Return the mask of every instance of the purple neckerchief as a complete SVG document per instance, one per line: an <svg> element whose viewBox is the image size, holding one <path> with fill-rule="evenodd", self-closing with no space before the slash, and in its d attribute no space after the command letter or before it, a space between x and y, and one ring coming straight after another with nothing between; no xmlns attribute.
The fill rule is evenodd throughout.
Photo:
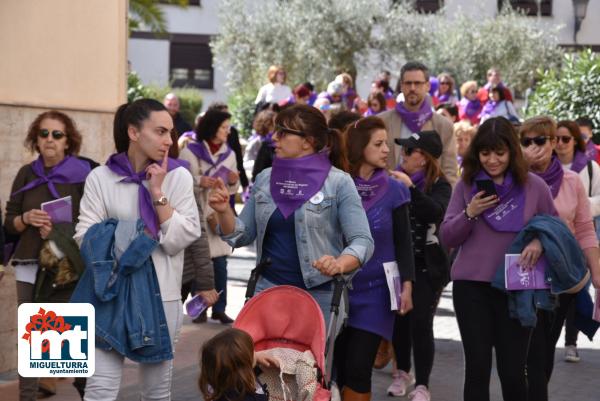
<svg viewBox="0 0 600 401"><path fill-rule="evenodd" d="M324 151L307 156L298 158L283 158L275 157L273 161L270 180L270 189L272 198L280 211L286 219L297 209L319 192L323 185L327 177L332 166L327 152ZM315 204L321 203L323 199L314 199Z"/></svg>
<svg viewBox="0 0 600 401"><path fill-rule="evenodd" d="M363 208L367 211L381 199L386 193L389 187L389 177L387 173L384 169L377 169L373 174L369 180L365 180L358 176L353 178L358 192L362 201Z"/></svg>
<svg viewBox="0 0 600 401"><path fill-rule="evenodd" d="M480 112L481 107L481 103L478 99L472 100L470 100L465 97L464 97L460 100L459 104L464 111L465 115L470 118L474 117L475 116Z"/></svg>
<svg viewBox="0 0 600 401"><path fill-rule="evenodd" d="M431 119L433 112L429 102L426 98L422 103L418 111L414 112L410 111L406 109L403 102L396 104L396 110L401 118L403 123L414 133L420 132L427 121Z"/></svg>
<svg viewBox="0 0 600 401"><path fill-rule="evenodd" d="M483 107L480 115L483 117L484 116L489 116L493 114L500 102L496 102L490 100L485 103L484 107Z"/></svg>
<svg viewBox="0 0 600 401"><path fill-rule="evenodd" d="M196 135L195 131L187 131L182 134L181 134L180 138L190 138L195 140L196 136Z"/></svg>
<svg viewBox="0 0 600 401"><path fill-rule="evenodd" d="M552 156L552 159L548 167L545 172L541 173L533 172L537 175L543 179L550 188L553 197L554 199L558 195L564 174L564 171L560 162L556 156Z"/></svg>
<svg viewBox="0 0 600 401"><path fill-rule="evenodd" d="M229 156L232 151L228 144L226 149L224 153L219 154L216 161L213 161L212 156L206 145L203 140L202 142L191 142L188 144L188 148L198 159L202 160L211 165L211 166L208 170L203 172L204 175L208 175L211 170L215 169Z"/></svg>
<svg viewBox="0 0 600 401"><path fill-rule="evenodd" d="M402 172L408 175L412 182L419 190L424 191L425 185L425 170L421 170L416 172L412 174L409 174L404 171L400 165L398 165L395 170L398 171Z"/></svg>
<svg viewBox="0 0 600 401"><path fill-rule="evenodd" d="M273 132L269 132L266 136L263 137L262 142L269 146L273 148L274 147L274 143L272 138L274 134Z"/></svg>
<svg viewBox="0 0 600 401"><path fill-rule="evenodd" d="M386 100L395 98L393 90L391 88L386 90L385 89L384 96Z"/></svg>
<svg viewBox="0 0 600 401"><path fill-rule="evenodd" d="M463 159L464 158L458 155L457 156L457 162L458 166L462 166Z"/></svg>
<svg viewBox="0 0 600 401"><path fill-rule="evenodd" d="M439 89L437 93L436 92L437 97L440 102L441 103L445 103L449 101L451 96L451 95L450 91L445 92L447 93L441 94L439 93Z"/></svg>
<svg viewBox="0 0 600 401"><path fill-rule="evenodd" d="M40 155L35 161L31 163L31 167L34 173L38 178L30 182L23 187L12 194L11 197L19 193L24 192L42 185L47 184L50 192L55 199L62 197L56 189L55 184L73 184L85 182L87 176L91 170L90 164L85 161L69 155L56 165L52 167L46 175L42 156Z"/></svg>
<svg viewBox="0 0 600 401"><path fill-rule="evenodd" d="M135 172L129 160L126 152L122 152L110 156L106 163L106 165L111 171L120 176L125 177L118 182L138 184L138 205L140 216L144 222L149 232L156 238L158 237L159 226L158 217L154 208L151 196L149 191L143 184L147 174L145 169L140 172ZM168 158L167 172L179 167L186 167L182 160Z"/></svg>
<svg viewBox="0 0 600 401"><path fill-rule="evenodd" d="M524 215L525 207L525 192L523 188L515 183L511 172L507 172L505 176L502 184L494 184L500 201L496 207L485 210L482 214L483 218L492 229L501 232L520 232L525 225ZM480 171L473 180L492 180L484 171ZM471 192L472 197L479 192L474 181Z"/></svg>
<svg viewBox="0 0 600 401"><path fill-rule="evenodd" d="M365 117L373 116L379 113L376 113L369 107L365 113L362 115Z"/></svg>
<svg viewBox="0 0 600 401"><path fill-rule="evenodd" d="M439 90L439 80L435 77L431 76L429 80L430 86L429 95L433 97L435 93Z"/></svg>
<svg viewBox="0 0 600 401"><path fill-rule="evenodd" d="M589 161L587 155L583 152L579 151L575 151L575 152L571 167L571 170L577 173L581 172L588 162Z"/></svg>
<svg viewBox="0 0 600 401"><path fill-rule="evenodd" d="M588 160L593 161L591 160L595 161L597 158L597 154L598 152L596 147L594 143L590 137L586 145L586 155L588 159Z"/></svg>
<svg viewBox="0 0 600 401"><path fill-rule="evenodd" d="M311 92L308 101L308 105L312 106L315 102L317 98L317 95L315 91Z"/></svg>

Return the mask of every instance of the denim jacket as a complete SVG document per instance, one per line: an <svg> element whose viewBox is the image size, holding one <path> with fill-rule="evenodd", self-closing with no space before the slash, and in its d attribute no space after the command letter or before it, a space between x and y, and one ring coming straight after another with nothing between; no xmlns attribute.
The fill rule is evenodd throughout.
<svg viewBox="0 0 600 401"><path fill-rule="evenodd" d="M547 269L545 273L545 281L551 286L550 290L534 290L508 291L508 301L510 317L519 319L523 327L535 327L537 322L536 309L554 310L556 300L553 295L571 291L584 283L589 278L589 274L585 258L577 241L567 226L557 217L546 215L539 215L532 218L517 236L508 250L508 254L518 254L535 238L539 239L543 248L543 254L547 261ZM503 263L496 272L492 285L498 289L505 290L505 267Z"/></svg>
<svg viewBox="0 0 600 401"><path fill-rule="evenodd" d="M120 222L115 219L109 219L89 227L81 244L81 253L86 268L71 298L71 302L86 302L94 305L96 320L96 347L105 350L114 349L121 354L136 362L149 363L172 359L173 352L161 298L160 290L151 255L158 243L144 233L144 225L141 219L136 222ZM136 225L130 229L132 235L123 246L120 242L118 226L125 224Z"/></svg>
<svg viewBox="0 0 600 401"><path fill-rule="evenodd" d="M307 288L312 288L331 280L312 267L312 262L325 255L338 256L344 254L356 257L362 266L372 256L374 245L365 211L354 183L350 176L337 168L332 167L320 191L324 196L322 202L315 204L308 201L294 212L296 243L304 283ZM277 207L270 193L270 185L271 167L258 174L251 195L240 215L236 219L234 232L221 237L233 247L239 247L247 245L257 239L257 261L261 260L262 247L267 225L271 216Z"/></svg>

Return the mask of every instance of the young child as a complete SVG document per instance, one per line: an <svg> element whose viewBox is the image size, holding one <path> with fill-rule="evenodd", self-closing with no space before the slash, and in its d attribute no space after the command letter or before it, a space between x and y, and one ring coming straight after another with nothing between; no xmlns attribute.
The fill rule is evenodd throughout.
<svg viewBox="0 0 600 401"><path fill-rule="evenodd" d="M257 381L254 369L256 364L265 367L277 366L278 362L264 355L260 352L254 354L254 345L251 337L245 332L238 329L230 328L221 332L205 343L202 348L201 363L201 372L199 380L199 387L205 401L268 401L268 391Z"/></svg>

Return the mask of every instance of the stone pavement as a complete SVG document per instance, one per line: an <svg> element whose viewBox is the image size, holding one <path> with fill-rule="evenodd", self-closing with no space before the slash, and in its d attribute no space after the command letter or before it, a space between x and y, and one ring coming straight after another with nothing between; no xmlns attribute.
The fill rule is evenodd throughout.
<svg viewBox="0 0 600 401"><path fill-rule="evenodd" d="M463 365L462 349L451 300L451 285L443 293L434 324L436 343L436 358L431 378L430 386L433 401L458 401L462 399ZM569 364L562 361L564 340L559 340L559 346L554 373L550 386L550 401L600 401L600 391L596 389L600 381L600 343L597 338L593 344L580 334L579 341L579 348L582 361L577 364ZM194 324L186 315L180 338L176 348L173 381L173 401L198 401L202 399L197 387L199 351L203 342L225 327L212 320L205 324ZM245 290L245 282L254 263L254 254L250 248L237 250L229 260L228 313L234 318L242 307ZM139 389L136 366L132 363L126 363L119 397L120 401L136 400ZM373 372L373 401L392 400L385 392L390 382L391 370L389 365L382 370ZM14 375L0 375L0 400L5 401L17 400L17 385ZM60 380L57 394L48 401L76 401L80 399L68 380ZM491 401L502 401L500 389L495 370L492 371Z"/></svg>

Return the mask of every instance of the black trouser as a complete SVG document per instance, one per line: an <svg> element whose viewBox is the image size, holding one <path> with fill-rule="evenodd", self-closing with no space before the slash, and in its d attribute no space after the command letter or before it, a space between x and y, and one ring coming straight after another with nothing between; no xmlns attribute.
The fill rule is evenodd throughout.
<svg viewBox="0 0 600 401"><path fill-rule="evenodd" d="M560 336L566 317L570 307L574 302L576 294L561 294L558 298L558 304L555 310L551 312L546 311L538 313L538 321L533 338L527 364L530 381L530 401L547 400L547 385L551 377L553 370L556 345Z"/></svg>
<svg viewBox="0 0 600 401"><path fill-rule="evenodd" d="M397 368L406 372L411 370L411 349L414 357L416 385L428 386L434 360L435 348L433 325L434 316L443 289L433 288L426 272L417 268L415 281L413 285L412 295L413 301L413 310L405 316L397 315L395 321L393 340Z"/></svg>
<svg viewBox="0 0 600 401"><path fill-rule="evenodd" d="M527 357L528 345L532 330L522 327L518 320L509 318L507 298L505 293L491 287L490 283L469 281L453 281L453 302L461 336L464 353L465 365L464 401L490 401L490 395L489 388L492 364L492 348L496 353L496 363L504 401L527 401L527 385L525 369Z"/></svg>
<svg viewBox="0 0 600 401"><path fill-rule="evenodd" d="M345 327L337 338L335 343L334 360L337 376L337 383L340 390L345 386L358 393L367 393L371 392L371 379L373 366L382 337L374 333L351 327Z"/></svg>
<svg viewBox="0 0 600 401"><path fill-rule="evenodd" d="M578 337L579 331L575 325L576 303L572 302L569 308L566 316L565 329L565 346L576 346Z"/></svg>

